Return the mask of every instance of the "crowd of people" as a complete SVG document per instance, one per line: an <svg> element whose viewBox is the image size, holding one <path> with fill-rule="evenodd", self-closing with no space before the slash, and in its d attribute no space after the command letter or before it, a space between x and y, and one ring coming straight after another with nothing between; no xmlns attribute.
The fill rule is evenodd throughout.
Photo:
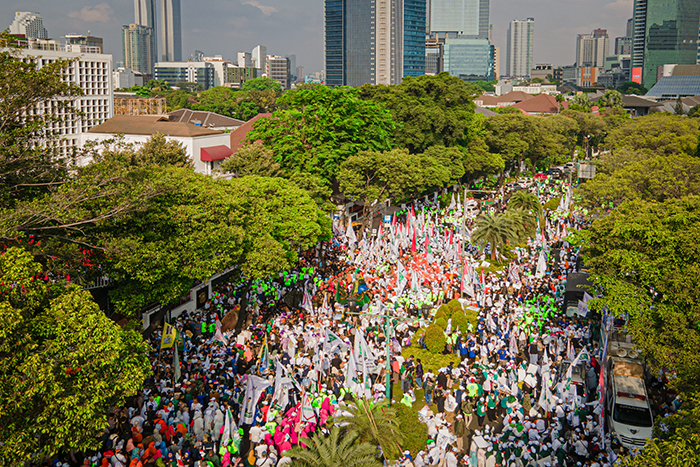
<svg viewBox="0 0 700 467"><path fill-rule="evenodd" d="M427 428L428 442L421 448L387 464L410 466L607 466L615 462L610 438L604 433L604 411L600 399L600 318L590 312L567 314L562 309L567 274L577 270L577 250L567 243L566 234L580 228L584 219L570 205L569 185L550 178L528 187L544 203L555 196L563 198L558 208L541 214L536 235L523 245L495 254L502 268L490 264L490 250L470 243L475 213L467 210L467 195L458 192L442 199L427 197L394 214L390 221L361 235L351 227L336 225L334 238L320 248L301 255L298 267L269 280L220 282L201 308L180 314L151 336L153 373L137 396L110 412L101 450L54 462L58 465L130 466L287 466L292 459L284 454L296 446L307 446L314 433L327 433L335 416L348 413L346 405L361 396L375 403L387 397L386 371L395 384L387 392L393 403L413 407ZM472 311L475 319L466 323L448 318L444 327L445 346L440 354L447 365L433 368L412 355L412 349L427 350L425 330L445 308ZM494 212L505 210L510 192L506 188L481 206Z"/></svg>

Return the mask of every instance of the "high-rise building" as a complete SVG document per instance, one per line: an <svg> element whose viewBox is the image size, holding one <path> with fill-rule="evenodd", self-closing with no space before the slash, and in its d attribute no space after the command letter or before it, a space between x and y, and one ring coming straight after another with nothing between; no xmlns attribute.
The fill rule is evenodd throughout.
<svg viewBox="0 0 700 467"><path fill-rule="evenodd" d="M200 84L205 91L215 85L215 68L212 63L206 62L159 62L155 64L154 76L156 80L164 80L171 84L175 84L183 82Z"/></svg>
<svg viewBox="0 0 700 467"><path fill-rule="evenodd" d="M419 76L425 73L425 36L426 0L325 0L325 56L326 84L333 86L345 85L358 86L366 83L377 84L396 84L405 76Z"/></svg>
<svg viewBox="0 0 700 467"><path fill-rule="evenodd" d="M303 66L299 65L296 68L296 75L298 82L299 80L304 81L305 77L305 71Z"/></svg>
<svg viewBox="0 0 700 467"><path fill-rule="evenodd" d="M590 34L579 34L577 37L576 62L577 66L594 67L603 67L605 63L605 58L609 53L609 37L606 30L602 29L596 29Z"/></svg>
<svg viewBox="0 0 700 467"><path fill-rule="evenodd" d="M488 39L489 31L489 16L490 0L432 0L430 6L430 32L440 35L449 34L451 38L458 34L460 38L478 39Z"/></svg>
<svg viewBox="0 0 700 467"><path fill-rule="evenodd" d="M20 49L20 54L28 60L36 63L38 69L60 59L72 59L62 75L62 81L80 87L83 91L82 95L76 98L72 105L83 114L77 115L61 111L61 120L48 123L47 130L59 136L56 143L61 153L67 156L80 142L80 135L96 125L100 124L114 115L114 101L112 71L112 55L97 53L96 47L82 46L78 44L62 45L57 41L34 39L28 41L28 48ZM42 112L41 105L36 111Z"/></svg>
<svg viewBox="0 0 700 467"><path fill-rule="evenodd" d="M633 37L617 37L615 40L615 55L631 55L633 41Z"/></svg>
<svg viewBox="0 0 700 467"><path fill-rule="evenodd" d="M700 3L696 0L635 0L634 7L634 37L632 55L632 80L640 83L650 89L657 81L657 67L667 64L694 64L698 62L698 47L700 16Z"/></svg>
<svg viewBox="0 0 700 467"><path fill-rule="evenodd" d="M135 19L134 22L136 24L153 28L155 32L156 26L156 11L155 0L134 0Z"/></svg>
<svg viewBox="0 0 700 467"><path fill-rule="evenodd" d="M268 55L266 60L267 66L266 73L268 77L277 81L281 85L283 90L290 89L291 82L290 63L289 58L285 57Z"/></svg>
<svg viewBox="0 0 700 467"><path fill-rule="evenodd" d="M534 62L533 58L534 52L534 18L528 18L525 20L511 20L507 33L506 68L506 76L510 77L525 78L529 78Z"/></svg>
<svg viewBox="0 0 700 467"><path fill-rule="evenodd" d="M634 18L631 18L627 20L626 29L626 36L624 37L632 38L634 33Z"/></svg>
<svg viewBox="0 0 700 467"><path fill-rule="evenodd" d="M494 79L494 48L487 39L450 38L446 38L444 42L443 55L443 71L448 71L450 75L457 76L465 80L471 81L480 80L490 81Z"/></svg>
<svg viewBox="0 0 700 467"><path fill-rule="evenodd" d="M66 40L67 49L69 49L73 46L84 47L91 47L96 49L98 54L103 52L103 40L102 38L89 35L73 34L68 34L62 37Z"/></svg>
<svg viewBox="0 0 700 467"><path fill-rule="evenodd" d="M494 80L498 80L499 79L501 74L500 61L501 56L500 47L498 46L494 46L493 60L494 66Z"/></svg>
<svg viewBox="0 0 700 467"><path fill-rule="evenodd" d="M21 35L28 39L30 38L47 39L49 34L43 24L43 20L39 13L29 12L16 12L12 23L9 28L10 34L17 35Z"/></svg>
<svg viewBox="0 0 700 467"><path fill-rule="evenodd" d="M253 67L252 56L250 52L238 52L237 57L237 66L243 68L249 68Z"/></svg>
<svg viewBox="0 0 700 467"><path fill-rule="evenodd" d="M131 24L122 26L122 42L124 62L125 67L153 78L154 72L154 67L156 60L156 53L155 36L153 28L137 24Z"/></svg>
<svg viewBox="0 0 700 467"><path fill-rule="evenodd" d="M258 45L253 49L252 54L252 59L254 67L261 70L261 75L266 72L267 66L266 67L267 54L267 50L266 46L262 45Z"/></svg>
<svg viewBox="0 0 700 467"><path fill-rule="evenodd" d="M295 76L297 64L296 66L296 55L294 54L290 54L285 57L289 59L290 73L293 76Z"/></svg>
<svg viewBox="0 0 700 467"><path fill-rule="evenodd" d="M181 16L180 4L180 0L160 0L160 37L161 57L162 61L178 62L182 60Z"/></svg>

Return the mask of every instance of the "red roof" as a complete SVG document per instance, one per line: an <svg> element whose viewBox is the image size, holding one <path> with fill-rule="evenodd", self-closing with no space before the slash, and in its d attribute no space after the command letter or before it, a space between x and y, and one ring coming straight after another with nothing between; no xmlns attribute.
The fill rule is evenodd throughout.
<svg viewBox="0 0 700 467"><path fill-rule="evenodd" d="M541 94L531 99L514 104L513 107L520 109L529 113L550 114L557 114L560 110L559 104L553 96L546 94Z"/></svg>
<svg viewBox="0 0 700 467"><path fill-rule="evenodd" d="M260 119L270 117L273 115L270 113L263 113L257 115L230 133L231 142L230 146L233 153L237 152L245 143L248 134L253 128L255 122Z"/></svg>
<svg viewBox="0 0 700 467"><path fill-rule="evenodd" d="M200 157L201 161L213 161L222 160L232 155L233 151L228 147L224 145L216 145L218 146L205 147L201 148L200 153Z"/></svg>

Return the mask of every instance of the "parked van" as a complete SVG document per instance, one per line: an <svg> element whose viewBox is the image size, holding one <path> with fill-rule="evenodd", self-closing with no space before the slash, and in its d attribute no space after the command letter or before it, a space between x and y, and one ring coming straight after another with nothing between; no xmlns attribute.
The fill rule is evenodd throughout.
<svg viewBox="0 0 700 467"><path fill-rule="evenodd" d="M608 406L608 417L610 431L613 437L617 438L621 445L630 450L639 449L643 447L647 439L651 438L653 434L653 417L644 380L644 369L641 364L618 358L611 357L611 367L609 377Z"/></svg>

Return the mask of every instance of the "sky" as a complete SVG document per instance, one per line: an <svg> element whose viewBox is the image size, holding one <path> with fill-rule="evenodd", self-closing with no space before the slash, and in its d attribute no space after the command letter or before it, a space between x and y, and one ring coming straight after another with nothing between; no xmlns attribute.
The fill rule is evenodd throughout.
<svg viewBox="0 0 700 467"><path fill-rule="evenodd" d="M269 54L281 55L296 54L296 64L304 66L306 74L323 68L323 0L181 0L183 55L185 60L197 49L208 55L221 55L230 60L235 60L238 51L250 51L258 44L266 45ZM632 16L633 0L491 0L491 22L493 26L493 44L502 48L501 68L504 72L506 35L509 22L514 19L535 18L534 63L551 63L556 66L569 65L575 61L576 34L588 33L597 28L607 29L610 36L610 54L614 52L614 38L625 34L626 22ZM0 3L0 23L3 28L9 26L16 11L32 11L40 13L51 38L58 39L69 33L90 33L104 39L104 51L113 55L116 63L122 59L121 40L121 26L134 21L134 0L3 0Z"/></svg>

